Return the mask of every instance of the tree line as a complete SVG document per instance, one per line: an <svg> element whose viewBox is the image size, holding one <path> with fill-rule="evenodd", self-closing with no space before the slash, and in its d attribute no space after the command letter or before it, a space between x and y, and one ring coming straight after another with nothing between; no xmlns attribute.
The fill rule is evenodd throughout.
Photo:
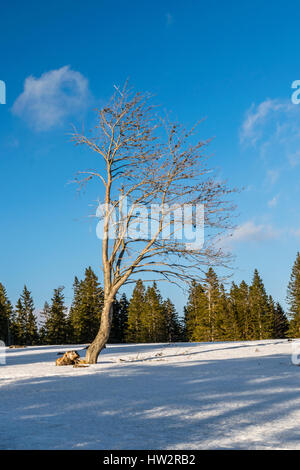
<svg viewBox="0 0 300 470"><path fill-rule="evenodd" d="M214 271L210 267L202 284L193 283L189 296L188 304L185 310L185 316L186 336L189 341L225 341L248 340L256 340L282 338L286 337L289 329L289 323L287 317L279 303L275 303L272 297L267 295L263 282L257 270L254 271L252 283L249 287L244 280L238 285L233 282L229 293L225 292L224 287L219 281Z"/></svg>
<svg viewBox="0 0 300 470"><path fill-rule="evenodd" d="M191 284L183 318L180 318L171 299L163 299L155 282L146 288L142 280L137 281L129 301L124 293L114 300L112 324L109 343L135 343L191 341L195 342L232 341L272 339L290 337L300 337L300 253L298 253L292 271L288 286L287 299L290 311L286 314L280 304L267 294L262 279L256 269L250 286L243 280L238 286L234 281L227 292L213 269L209 268L202 283L195 281ZM55 288L50 303L46 302L40 316L42 322L38 322L31 292L26 285L14 308L9 300L5 287L0 282L0 339L7 344L29 345L48 344L81 344L90 343L97 333L104 301L104 291L91 267L85 270L84 278L80 280L75 276L73 287L74 294L72 303L69 309L65 306L64 287Z"/></svg>

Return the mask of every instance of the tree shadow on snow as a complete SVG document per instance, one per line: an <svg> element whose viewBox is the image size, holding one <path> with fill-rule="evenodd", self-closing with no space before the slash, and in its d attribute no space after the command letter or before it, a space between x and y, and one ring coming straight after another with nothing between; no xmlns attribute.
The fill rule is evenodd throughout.
<svg viewBox="0 0 300 470"><path fill-rule="evenodd" d="M142 362L146 360L151 360L156 358L155 354L145 358L141 357L148 352L152 353L153 350L164 351L164 357L169 358L178 356L183 354L179 350L183 348L187 350L188 355L193 355L204 354L213 351L231 350L235 349L260 347L270 345L270 342L250 342L246 341L242 343L225 342L181 343L160 343L120 344L108 344L106 349L102 351L99 359L102 364L107 363L112 361L114 355L126 355L131 354L135 356L131 362ZM71 345L57 345L33 346L17 349L6 349L6 362L7 366L16 365L34 364L44 362L49 362L54 363L58 356L57 352L64 352L68 350L77 350L81 357L85 357L86 352L85 348L87 345L69 344ZM286 342L286 340L271 340L271 344L280 344ZM204 348L195 352L188 352L199 345ZM176 353L172 354L173 349Z"/></svg>
<svg viewBox="0 0 300 470"><path fill-rule="evenodd" d="M78 375L29 378L17 380L2 388L0 407L0 449L164 449L229 448L236 449L274 447L284 447L295 448L299 443L298 421L292 417L299 408L299 379L300 369L291 364L290 356L279 354L270 356L207 360L202 356L199 362L115 364L110 368L101 369L101 363L88 369L78 369Z"/></svg>

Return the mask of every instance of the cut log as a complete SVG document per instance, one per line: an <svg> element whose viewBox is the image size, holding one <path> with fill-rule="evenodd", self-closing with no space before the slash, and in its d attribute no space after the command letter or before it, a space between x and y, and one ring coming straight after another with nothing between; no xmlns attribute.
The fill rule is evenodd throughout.
<svg viewBox="0 0 300 470"><path fill-rule="evenodd" d="M73 351L68 351L64 353L64 355L56 360L56 365L59 366L69 365L73 365L77 362L80 357L77 351L71 350Z"/></svg>

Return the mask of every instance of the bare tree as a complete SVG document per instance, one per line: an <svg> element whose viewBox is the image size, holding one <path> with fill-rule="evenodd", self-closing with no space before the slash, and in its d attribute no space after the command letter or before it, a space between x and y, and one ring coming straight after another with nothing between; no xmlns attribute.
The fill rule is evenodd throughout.
<svg viewBox="0 0 300 470"><path fill-rule="evenodd" d="M203 152L209 141L193 143L197 125L189 131L160 117L149 95L131 92L126 85L121 92L118 88L107 107L97 110L97 122L95 128L87 135L74 130L71 139L77 144L83 144L99 156L99 168L79 172L76 179L80 189L94 178L103 185L104 200L97 214L101 219L102 257L102 267L104 279L104 304L98 334L87 350L86 359L87 363L96 363L99 354L108 340L112 319L112 307L116 294L123 285L133 282L143 273L158 280L162 279L180 284L202 278L203 268L212 265L223 265L227 262L226 255L215 243L219 235L229 228L230 215L233 208L227 196L232 192L206 165L208 158ZM205 244L198 240L192 244L187 238L188 229L193 231L202 224L205 228ZM204 214L201 209L204 204Z"/></svg>

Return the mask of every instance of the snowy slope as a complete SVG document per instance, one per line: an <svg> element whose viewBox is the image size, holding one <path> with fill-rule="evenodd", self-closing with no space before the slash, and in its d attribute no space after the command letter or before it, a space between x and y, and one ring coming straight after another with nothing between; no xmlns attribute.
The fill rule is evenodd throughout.
<svg viewBox="0 0 300 470"><path fill-rule="evenodd" d="M30 347L24 349L7 349L7 364L0 367L0 449L271 449L300 449L300 368L291 363L292 343L282 340L268 341L217 343L180 343L172 345L111 345L101 353L98 364L87 368L55 367L57 352L82 347L58 346Z"/></svg>

